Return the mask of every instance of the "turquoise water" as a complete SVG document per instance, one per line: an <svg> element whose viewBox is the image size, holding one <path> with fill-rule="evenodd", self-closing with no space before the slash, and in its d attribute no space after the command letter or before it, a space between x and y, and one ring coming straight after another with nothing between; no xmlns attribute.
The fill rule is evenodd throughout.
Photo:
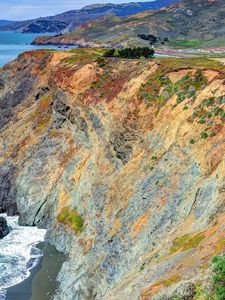
<svg viewBox="0 0 225 300"><path fill-rule="evenodd" d="M14 32L0 32L0 67L1 67L5 64L14 59L21 53L25 51L37 49L55 48L52 46L34 46L30 45L34 38L44 34L25 34Z"/></svg>

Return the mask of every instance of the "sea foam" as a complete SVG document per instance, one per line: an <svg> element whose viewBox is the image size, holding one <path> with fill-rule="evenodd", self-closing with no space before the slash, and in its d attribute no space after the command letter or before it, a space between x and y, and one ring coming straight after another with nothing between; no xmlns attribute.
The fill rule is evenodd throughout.
<svg viewBox="0 0 225 300"><path fill-rule="evenodd" d="M0 300L5 299L6 289L20 283L29 277L31 269L35 267L39 262L41 257L43 254L41 250L35 247L39 242L43 242L46 230L35 228L37 227L27 227L18 225L18 217L9 217L5 215L0 215L6 218L9 225L11 229L9 234L4 238L0 242Z"/></svg>

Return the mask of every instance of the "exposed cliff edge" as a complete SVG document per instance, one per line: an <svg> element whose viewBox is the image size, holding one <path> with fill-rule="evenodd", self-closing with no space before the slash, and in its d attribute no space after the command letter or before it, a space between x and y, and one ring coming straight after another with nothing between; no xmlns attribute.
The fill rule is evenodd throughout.
<svg viewBox="0 0 225 300"><path fill-rule="evenodd" d="M40 51L24 53L15 61L7 65L0 72L0 89L1 129L0 160L3 171L0 181L7 183L0 200L4 203L7 198L9 203L2 209L7 211L16 202L22 224L43 226L48 229L48 238L56 247L69 253L69 261L65 263L59 275L60 285L55 300L92 299L143 299L153 299L154 294L161 292L155 299L169 299L181 295L185 299L192 299L195 293L195 283L203 284L212 256L225 251L224 227L225 211L224 199L225 187L224 183L225 171L224 157L225 149L225 79L224 66L216 61L198 58L188 59L157 59L152 61L108 59L100 58L102 51L97 49L87 50L78 49L70 52Z"/></svg>

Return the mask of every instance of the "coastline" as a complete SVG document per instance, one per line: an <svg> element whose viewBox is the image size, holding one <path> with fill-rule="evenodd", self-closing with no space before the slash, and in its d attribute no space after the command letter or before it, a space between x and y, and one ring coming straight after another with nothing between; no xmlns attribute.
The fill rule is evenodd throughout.
<svg viewBox="0 0 225 300"><path fill-rule="evenodd" d="M41 243L35 246L43 251L43 256L37 266L30 270L30 276L25 280L19 284L12 287L7 290L6 300L50 300L55 293L58 284L56 279L59 272L63 263L67 259L64 255L56 250L52 245Z"/></svg>

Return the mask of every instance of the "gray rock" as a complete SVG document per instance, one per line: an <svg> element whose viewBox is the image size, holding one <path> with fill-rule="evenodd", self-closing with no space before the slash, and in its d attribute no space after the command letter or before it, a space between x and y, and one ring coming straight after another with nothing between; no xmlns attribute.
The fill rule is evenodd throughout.
<svg viewBox="0 0 225 300"><path fill-rule="evenodd" d="M196 290L195 286L192 282L188 281L183 281L179 283L169 288L168 288L154 296L152 300L172 300L176 297L183 300L189 300L193 299L194 295L196 294Z"/></svg>
<svg viewBox="0 0 225 300"><path fill-rule="evenodd" d="M4 238L5 236L9 234L9 228L7 224L7 220L3 217L0 217L0 239Z"/></svg>
<svg viewBox="0 0 225 300"><path fill-rule="evenodd" d="M16 194L15 187L14 177L15 167L9 162L2 165L0 165L0 213L6 213L9 215L15 215L18 213L15 195Z"/></svg>

